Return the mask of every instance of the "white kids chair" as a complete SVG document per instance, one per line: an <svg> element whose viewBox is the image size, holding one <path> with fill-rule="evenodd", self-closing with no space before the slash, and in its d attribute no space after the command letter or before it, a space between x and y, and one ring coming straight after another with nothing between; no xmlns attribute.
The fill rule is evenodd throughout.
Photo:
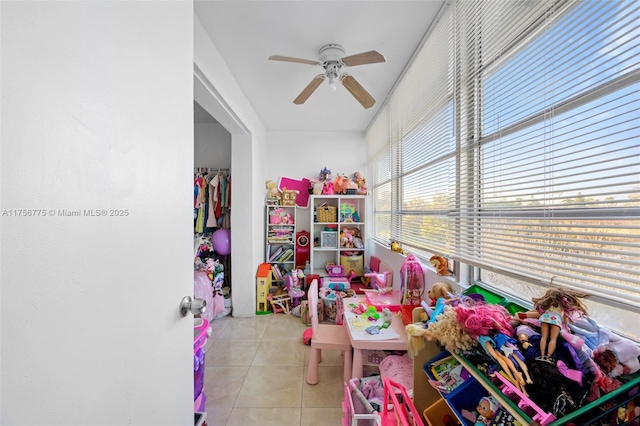
<svg viewBox="0 0 640 426"><path fill-rule="evenodd" d="M352 349L347 327L349 325L319 324L318 317L318 280L314 279L311 284L308 293L309 306L312 325L312 330L311 349L308 367L306 377L306 383L313 385L319 383L319 370L318 365L322 359L322 349L341 350L343 354L344 369L343 374L345 383L350 380L352 372Z"/></svg>

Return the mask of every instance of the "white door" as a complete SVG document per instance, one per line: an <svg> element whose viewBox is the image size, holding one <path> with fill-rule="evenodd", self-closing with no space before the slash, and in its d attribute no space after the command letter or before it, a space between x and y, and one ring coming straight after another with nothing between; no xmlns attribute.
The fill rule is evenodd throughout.
<svg viewBox="0 0 640 426"><path fill-rule="evenodd" d="M0 1L1 37L1 311L1 386L0 425L139 425L189 425L193 420L192 317L180 318L177 308L182 297L193 293L192 251L193 87L193 7L191 2L102 2L72 1L11 2Z"/></svg>

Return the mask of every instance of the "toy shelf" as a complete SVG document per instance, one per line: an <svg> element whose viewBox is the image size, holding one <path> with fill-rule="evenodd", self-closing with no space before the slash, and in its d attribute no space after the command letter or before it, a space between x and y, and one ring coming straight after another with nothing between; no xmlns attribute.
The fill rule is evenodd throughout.
<svg viewBox="0 0 640 426"><path fill-rule="evenodd" d="M310 240L315 243L310 247L310 266L312 274L316 274L322 277L327 275L326 264L342 264L345 268L345 274L354 269L358 276L362 275L362 269L364 261L365 221L366 195L311 195L310 200ZM357 234L358 243L354 243L355 238L347 240L348 244L341 240L340 236L346 228L352 230Z"/></svg>

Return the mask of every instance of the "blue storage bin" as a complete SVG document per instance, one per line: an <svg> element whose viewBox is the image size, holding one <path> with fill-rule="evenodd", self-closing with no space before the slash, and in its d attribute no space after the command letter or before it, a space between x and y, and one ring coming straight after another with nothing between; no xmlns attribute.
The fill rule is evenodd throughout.
<svg viewBox="0 0 640 426"><path fill-rule="evenodd" d="M435 364L440 364L453 356L447 351L443 351L435 357L424 364L423 369L426 375L432 380L437 380L432 370L432 366ZM451 390L448 392L441 390L439 391L445 399L449 398L467 383L456 377L451 377L448 382L445 377L440 377L451 386ZM473 379L462 366L461 377L469 380ZM454 362L459 365L458 361L454 359Z"/></svg>
<svg viewBox="0 0 640 426"><path fill-rule="evenodd" d="M461 413L463 409L471 412L475 412L479 401L481 398L488 395L487 391L473 376L455 390L447 399L449 405L458 418L462 420L466 426L473 426L476 424L464 418Z"/></svg>

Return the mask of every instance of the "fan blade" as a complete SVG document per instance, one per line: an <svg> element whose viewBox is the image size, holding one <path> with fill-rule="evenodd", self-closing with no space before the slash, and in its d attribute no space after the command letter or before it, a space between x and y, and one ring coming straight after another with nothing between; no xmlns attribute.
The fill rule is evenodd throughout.
<svg viewBox="0 0 640 426"><path fill-rule="evenodd" d="M311 60L299 58L276 55L274 55L267 58L270 60L281 61L299 63L314 65L319 65L322 63L316 60Z"/></svg>
<svg viewBox="0 0 640 426"><path fill-rule="evenodd" d="M376 51L370 51L348 56L341 59L341 60L345 65L350 66L369 64L373 63L386 62L386 59L383 55Z"/></svg>
<svg viewBox="0 0 640 426"><path fill-rule="evenodd" d="M309 97L320 85L325 79L325 74L319 74L308 84L293 102L298 105L303 104Z"/></svg>
<svg viewBox="0 0 640 426"><path fill-rule="evenodd" d="M349 74L342 74L341 79L343 85L356 99L365 109L372 107L375 103L375 99Z"/></svg>

